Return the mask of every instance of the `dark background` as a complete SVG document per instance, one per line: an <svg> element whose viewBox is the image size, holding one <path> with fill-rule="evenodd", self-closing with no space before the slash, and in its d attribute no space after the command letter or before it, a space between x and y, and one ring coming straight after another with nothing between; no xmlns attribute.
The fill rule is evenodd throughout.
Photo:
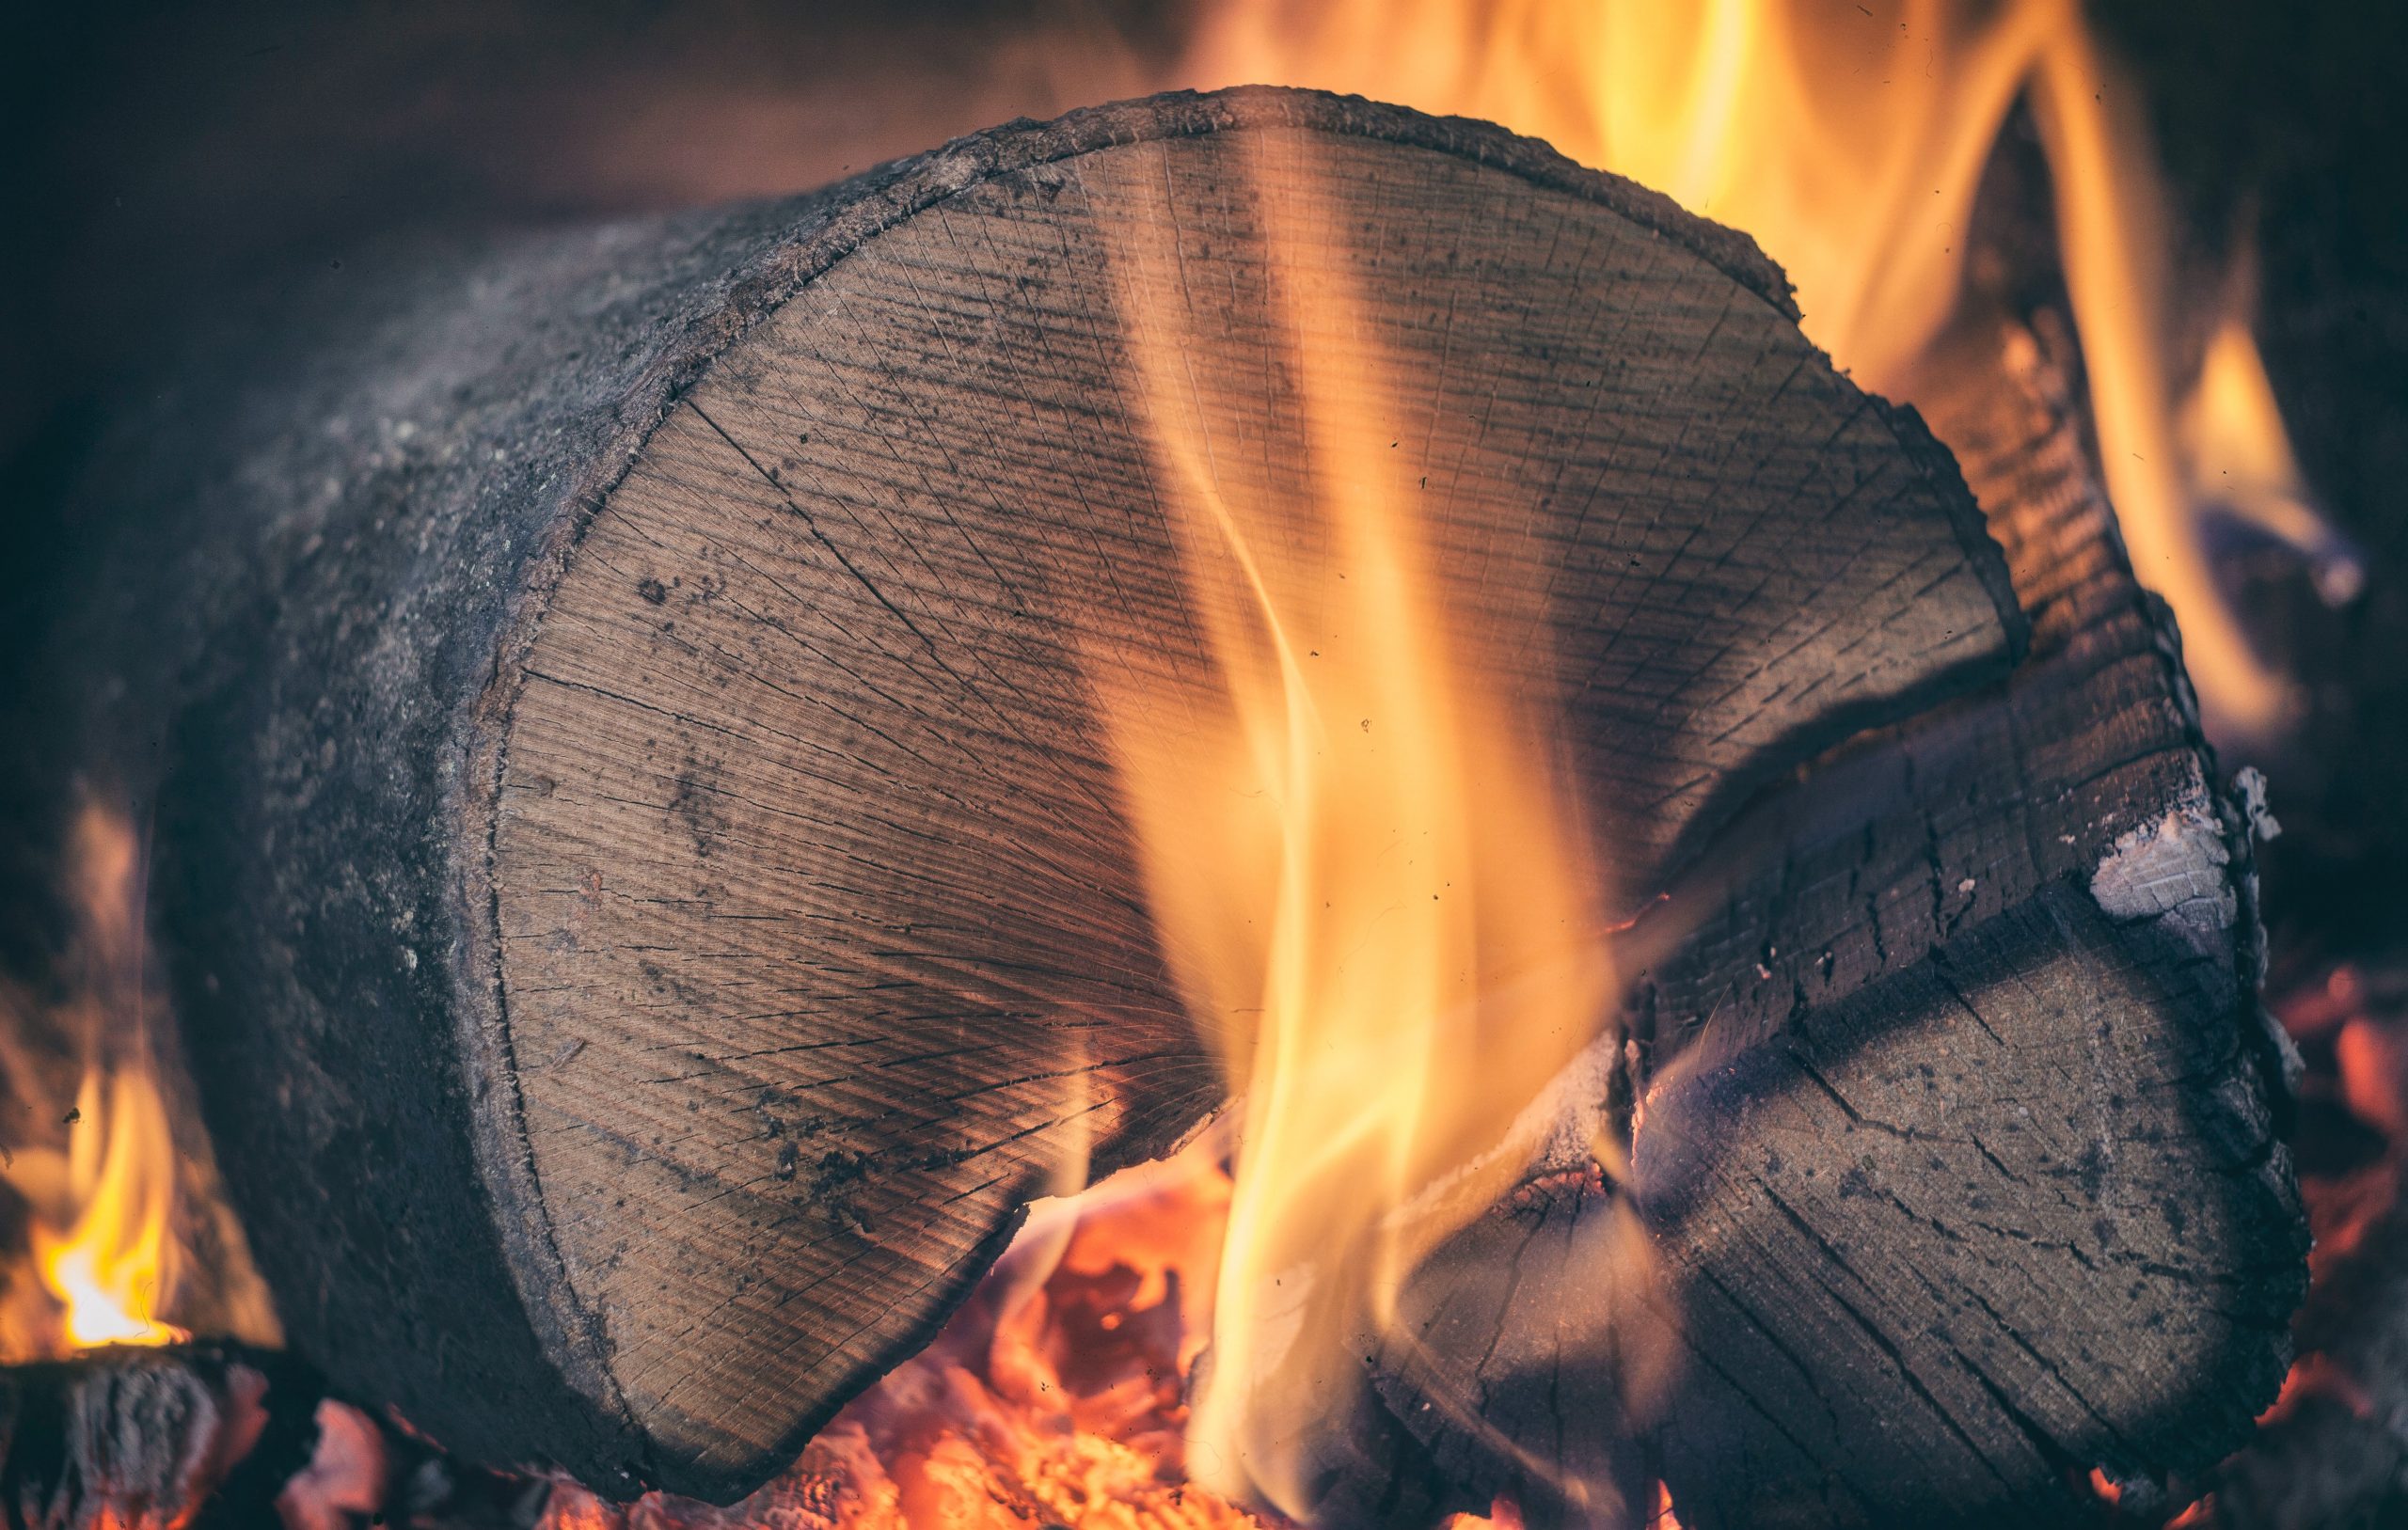
<svg viewBox="0 0 2408 1530"><path fill-rule="evenodd" d="M0 41L0 681L23 655L67 546L92 528L64 525L53 494L105 411L181 329L333 266L357 244L407 229L584 218L796 190L990 123L1151 89L1164 79L1200 0L913 0L774 5L766 0L611 0L568 8L515 0L181 6L121 0L37 8L10 2ZM2267 764L2287 833L2268 856L2278 964L2400 945L2408 844L2408 6L2370 3L2281 6L2126 1L2097 11L2146 84L2190 228L2210 244L2253 222L2265 270L2262 340L2312 482L2369 557L2368 591L2347 609L2326 610L2285 560L2236 559L2265 643L2289 656L2314 687L2314 715Z"/></svg>

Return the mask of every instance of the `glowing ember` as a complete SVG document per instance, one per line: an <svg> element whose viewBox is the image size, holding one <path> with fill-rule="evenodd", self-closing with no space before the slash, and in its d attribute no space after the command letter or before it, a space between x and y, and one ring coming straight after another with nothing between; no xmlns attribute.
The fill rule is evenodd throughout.
<svg viewBox="0 0 2408 1530"><path fill-rule="evenodd" d="M744 1503L724 1510L657 1496L617 1510L572 1489L555 1493L545 1530L710 1530L755 1523L867 1530L940 1526L1006 1530L1054 1524L1076 1530L1236 1530L1270 1523L1184 1480L1188 1371L1211 1331L1213 1286L1231 1186L1209 1140L1169 1161L1122 1173L1073 1200L1041 1203L1002 1262L935 1341L845 1410L808 1448L794 1471Z"/></svg>
<svg viewBox="0 0 2408 1530"><path fill-rule="evenodd" d="M845 1410L784 1478L727 1509L658 1495L618 1508L567 1486L553 1492L540 1530L730 1530L761 1525L810 1530L1281 1530L1289 1522L1242 1507L1185 1479L1189 1370L1212 1329L1214 1286L1232 1189L1218 1140L1207 1138L1169 1161L1125 1172L1072 1199L1042 1203L996 1270L931 1345ZM1445 1530L1519 1530L1520 1518L1507 1503L1486 1517L1454 1516Z"/></svg>
<svg viewBox="0 0 2408 1530"><path fill-rule="evenodd" d="M1229 0L1209 12L1181 80L1205 87L1246 82L1318 86L1495 121L1546 139L1574 159L1624 174L1758 240L1795 281L1807 331L1867 388L1913 401L1965 293L1969 226L1983 170L2018 100L2029 103L2051 165L2066 279L2090 384L2101 469L2140 574L2175 606L2209 724L2234 738L2260 737L2280 724L2292 702L2286 681L2258 658L2213 581L2205 541L2210 508L2239 515L2300 548L2335 598L2355 589L2355 560L2299 493L2281 422L2242 313L2228 313L2194 388L2187 360L2204 336L2186 332L2165 192L2138 98L2097 44L2076 0L1893 0L1850 7L1737 0L1671 6L1607 0ZM2184 433L2181 419L2204 411L2214 426Z"/></svg>

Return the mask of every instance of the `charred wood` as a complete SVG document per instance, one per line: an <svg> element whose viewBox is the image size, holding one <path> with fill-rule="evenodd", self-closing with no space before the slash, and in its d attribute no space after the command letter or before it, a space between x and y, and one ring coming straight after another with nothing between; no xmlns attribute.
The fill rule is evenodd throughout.
<svg viewBox="0 0 2408 1530"><path fill-rule="evenodd" d="M99 1530L103 1527L163 1525L230 1526L273 1523L273 1501L310 1454L319 1393L308 1369L276 1354L215 1346L98 1350L71 1360L0 1368L0 1510L11 1530Z"/></svg>
<svg viewBox="0 0 2408 1530"><path fill-rule="evenodd" d="M2033 625L2032 655L2005 682L1835 749L1753 802L1673 897L1688 918L1638 995L1645 1049L1632 1185L1594 1197L1576 1282L1558 1277L1547 1222L1489 1218L1432 1261L1418 1305L1432 1315L1392 1364L1391 1405L1495 1476L1596 1478L1576 1456L1594 1417L1646 1434L1686 1526L2049 1522L2091 1506L2093 1471L2141 1498L2210 1468L2275 1394L2289 1356L2285 1324L2305 1287L2305 1225L2276 1117L2286 1091L2285 1049L2260 1010L2248 804L2212 781L2164 610L2136 588L2083 454L2062 383L2028 335L2005 328L2003 364L1935 410L1990 519ZM1539 1165L1540 1184L1563 1182L1588 1131L1616 1130L1634 1112L1604 1097L1619 1060L1597 1059L1567 1159ZM1558 1357L1581 1353L1600 1401L1528 1409L1516 1388L1553 1398ZM1517 1380L1514 1343L1536 1333L1536 1383ZM1609 1221L1634 1203L1648 1237L1611 1237ZM1648 1352L1656 1333L1678 1334L1675 1357Z"/></svg>

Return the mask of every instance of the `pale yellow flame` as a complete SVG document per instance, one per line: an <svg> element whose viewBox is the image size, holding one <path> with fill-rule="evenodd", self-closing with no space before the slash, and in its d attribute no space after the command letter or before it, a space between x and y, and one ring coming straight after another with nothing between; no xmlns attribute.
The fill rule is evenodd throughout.
<svg viewBox="0 0 2408 1530"><path fill-rule="evenodd" d="M1970 218L1984 168L2016 102L2031 103L2052 169L2066 276L2090 383L2101 470L2142 578L2173 604L2210 724L2235 740L2260 739L2281 724L2293 702L2287 682L2257 655L2210 576L2201 510L2212 502L2253 516L2277 501L2232 505L2176 426L2193 344L2178 286L2162 175L2136 93L2102 54L2076 0L1868 0L1865 5L1769 0L1227 0L1210 10L1181 77L1199 86L1253 82L1317 86L1497 121L1671 196L1692 211L1751 233L1794 279L1807 331L1867 388L1913 400L1936 339L1961 308ZM2326 592L2346 594L2353 564L2300 495L2289 495L2268 528L2327 567ZM2271 440L2283 433L2271 393L2218 392L2223 430ZM2260 371L2247 327L2230 325L2218 340L2228 371Z"/></svg>
<svg viewBox="0 0 2408 1530"><path fill-rule="evenodd" d="M2139 576L2171 602L2181 623L2186 659L2211 723L2239 739L2262 738L2282 726L2295 703L2285 678L2261 661L2214 580L2194 486L2198 474L2183 454L2177 425L2178 382L2165 358L2177 338L2169 208L2149 150L2147 123L2134 93L2084 31L2070 25L2052 36L2037 63L2033 87L2034 107L2051 155L2068 292L2083 347L2104 481ZM2242 331L2231 339L2258 368L2254 341ZM2280 434L2279 418L2261 427Z"/></svg>
<svg viewBox="0 0 2408 1530"><path fill-rule="evenodd" d="M8 1072L22 1114L45 1128L37 1139L16 1146L2 1174L29 1209L30 1269L21 1273L0 1319L0 1349L20 1360L104 1345L163 1345L190 1335L161 1319L181 1273L182 1250L172 1231L182 1171L148 1030L149 986L143 967L139 844L131 824L122 814L89 804L78 818L69 849L86 984L68 1004L43 1015L27 1006L8 1017ZM80 1052L80 1076L71 1112L43 1096L36 1044L45 1032L50 1044Z"/></svg>
<svg viewBox="0 0 2408 1530"><path fill-rule="evenodd" d="M1586 836L1554 765L1547 725L1482 680L1473 641L1456 623L1419 525L1411 443L1428 389L1395 374L1310 183L1258 159L1251 175L1269 324L1300 416L1294 481L1240 468L1284 411L1259 396L1264 358L1228 343L1218 322L1185 283L1168 211L1106 220L1141 416L1210 655L1203 666L1133 678L1125 652L1096 663L1162 938L1202 1030L1216 1040L1240 1103L1236 1184L1219 1278L1210 1373L1190 1432L1190 1471L1207 1485L1302 1516L1309 1510L1310 1449L1360 1387L1363 1336L1389 1321L1398 1287L1431 1244L1495 1200L1528 1156L1501 1150L1526 1107L1596 1033L1608 990Z"/></svg>
<svg viewBox="0 0 2408 1530"><path fill-rule="evenodd" d="M137 1071L106 1078L88 1074L78 1095L78 1119L65 1163L65 1182L55 1204L77 1208L71 1222L61 1227L38 1219L31 1233L34 1258L43 1283L63 1307L62 1326L69 1344L76 1349L108 1345L165 1345L190 1336L157 1318L177 1272L168 1230L174 1192L174 1159L165 1106L150 1078Z"/></svg>

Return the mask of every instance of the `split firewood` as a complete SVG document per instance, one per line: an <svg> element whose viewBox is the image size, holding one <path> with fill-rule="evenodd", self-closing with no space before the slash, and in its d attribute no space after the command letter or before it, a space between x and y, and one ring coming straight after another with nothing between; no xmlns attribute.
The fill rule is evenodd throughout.
<svg viewBox="0 0 2408 1530"><path fill-rule="evenodd" d="M1764 808L1782 851L1729 886L1729 914L1667 980L1658 1017L1690 1017L1701 1062L1657 1101L1636 1175L1674 1266L1715 1270L1684 1299L1685 1343L1719 1362L1687 1367L1662 1431L1666 1475L1695 1523L1887 1523L1903 1507L1931 1522L2035 1522L2086 1493L2092 1474L2136 1486L2207 1468L2241 1439L2282 1381L2289 1315L2305 1292L2305 1229L2289 1159L2276 1135L2286 1050L2258 1002L2262 953L2249 846L2254 802L2212 779L2169 613L2137 588L2078 446L2071 409L2034 349L2010 336L2004 386L1934 404L1987 506L2034 626L2033 655L1996 697L1974 697L1846 749ZM1751 986L1726 964L1733 940L1757 946L1772 976Z"/></svg>
<svg viewBox="0 0 2408 1530"><path fill-rule="evenodd" d="M1271 339L1258 197L1291 196L1370 301L1379 332L1315 338L1390 353L1421 390L1364 411L1405 461L1464 624L1519 668L1491 679L1553 704L1628 911L1714 908L1642 990L1656 1046L1631 1185L1592 1198L1645 1238L1661 1281L1633 1284L1577 1267L1590 1191L1508 1211L1561 1243L1555 1302L1425 1288L1423 1360L1383 1371L1393 1418L1442 1466L1487 1470L1425 1423L1486 1346L1513 1364L1523 1417L1562 1300L1657 1313L1680 1343L1660 1400L1665 1474L1696 1525L1880 1518L1970 1479L1994 1503L2041 1503L2076 1465L2152 1466L2174 1436L2222 1431L2275 1374L2297 1224L2242 1037L2254 975L2242 838L2207 776L2162 625L2129 589L2083 583L2104 530L2036 520L2003 560L1952 462L1913 418L1859 392L1799 336L1782 281L1746 241L1499 130L1301 91L1167 96L979 135L802 200L352 267L127 423L79 490L95 516L142 507L60 646L72 758L154 765L162 935L224 1171L294 1342L336 1378L477 1460L551 1463L610 1493L650 1485L724 1501L779 1470L840 1404L928 1338L1047 1188L1165 1151L1225 1093L1157 950L1087 668L1101 655L1140 681L1200 653L1208 613L1181 581L1125 371L1126 306L1100 230L1138 221L1178 257L1140 303L1177 306L1203 374L1260 379L1196 402L1218 470L1275 490L1301 482L1295 384ZM1586 1379L1551 1450L1596 1480L1630 1475L1619 1372Z"/></svg>

